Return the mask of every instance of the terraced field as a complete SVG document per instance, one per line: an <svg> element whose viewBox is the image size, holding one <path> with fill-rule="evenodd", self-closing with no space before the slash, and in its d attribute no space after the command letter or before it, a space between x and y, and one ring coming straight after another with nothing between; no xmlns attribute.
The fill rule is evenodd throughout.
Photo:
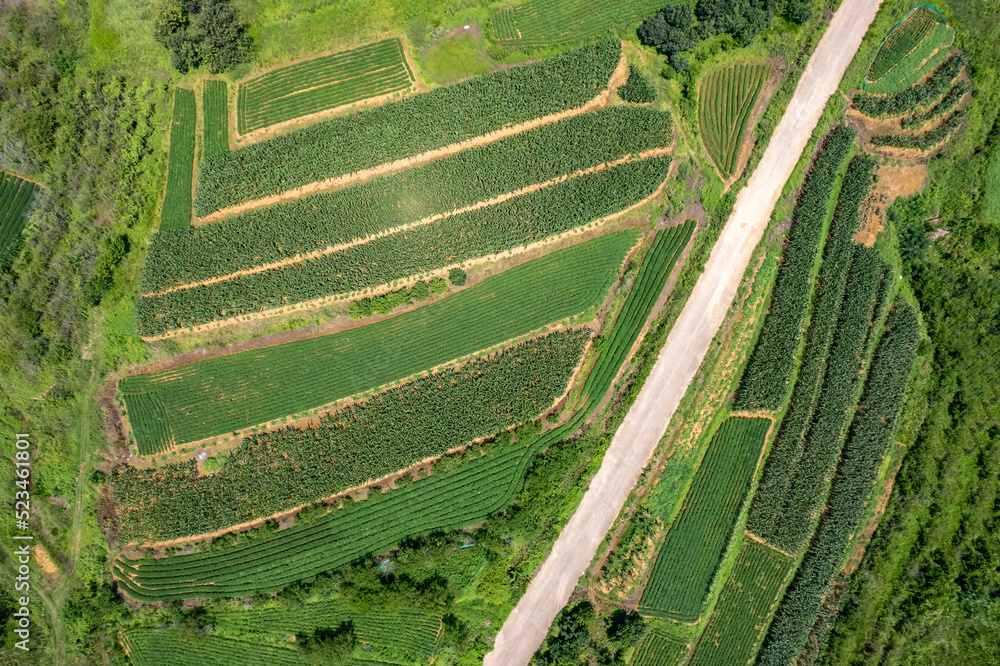
<svg viewBox="0 0 1000 666"><path fill-rule="evenodd" d="M928 6L922 5L913 10L905 19L897 24L886 37L872 61L864 81L865 90L874 94L889 94L900 93L914 85L922 77L940 65L948 54L948 47L953 42L955 33L940 13Z"/></svg>
<svg viewBox="0 0 1000 666"><path fill-rule="evenodd" d="M705 77L699 88L699 117L702 139L706 148L724 179L732 178L734 172L750 116L770 71L770 66L766 64L740 64L721 69Z"/></svg>
<svg viewBox="0 0 1000 666"><path fill-rule="evenodd" d="M414 79L405 58L402 43L399 38L392 38L329 55L317 57L269 71L239 84L237 100L238 131L242 135L273 125L374 97L410 90Z"/></svg>
<svg viewBox="0 0 1000 666"><path fill-rule="evenodd" d="M35 194L39 191L39 186L32 182L24 180L16 176L0 171L0 260L3 260L16 245L25 226L30 209L34 202Z"/></svg>

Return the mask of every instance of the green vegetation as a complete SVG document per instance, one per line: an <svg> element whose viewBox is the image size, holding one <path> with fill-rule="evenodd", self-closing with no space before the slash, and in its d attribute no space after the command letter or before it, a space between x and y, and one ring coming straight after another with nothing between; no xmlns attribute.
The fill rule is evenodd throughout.
<svg viewBox="0 0 1000 666"><path fill-rule="evenodd" d="M109 237L105 240L100 254L95 264L93 273L90 280L87 284L84 295L87 302L91 305L99 305L105 293L113 287L115 272L128 253L130 248L129 240L126 234Z"/></svg>
<svg viewBox="0 0 1000 666"><path fill-rule="evenodd" d="M512 9L508 7L496 10L493 15L493 26L502 25L501 30L495 30L495 35L502 45L527 51L548 46L567 44L602 36L615 29L637 24L644 18L661 7L664 0L528 0Z"/></svg>
<svg viewBox="0 0 1000 666"><path fill-rule="evenodd" d="M500 63L491 56L489 51L484 49L482 43L471 34L460 34L438 41L427 51L423 65L423 75L429 80L439 84L447 85L472 76L484 75L494 70Z"/></svg>
<svg viewBox="0 0 1000 666"><path fill-rule="evenodd" d="M314 58L272 70L243 82L239 85L237 101L237 120L240 135L276 124L318 112L357 102L368 98L409 90L413 79L405 60L402 44L398 38L392 38L325 56Z"/></svg>
<svg viewBox="0 0 1000 666"><path fill-rule="evenodd" d="M619 87L617 91L620 98L628 102L642 104L656 102L656 89L646 76L637 68L633 65L630 65L629 72L629 76L625 83Z"/></svg>
<svg viewBox="0 0 1000 666"><path fill-rule="evenodd" d="M172 232L188 230L191 220L193 176L195 149L196 102L194 92L184 88L177 88L174 93L173 116L170 133L170 155L166 186L161 215L160 232Z"/></svg>
<svg viewBox="0 0 1000 666"><path fill-rule="evenodd" d="M986 177L983 207L986 219L996 224L1000 225L1000 149L995 148L987 170Z"/></svg>
<svg viewBox="0 0 1000 666"><path fill-rule="evenodd" d="M187 234L165 234L152 237L143 275L143 291L152 292L231 273L362 238L465 208L491 199L649 149L669 146L674 138L670 114L649 108L623 107L580 115L416 167L327 193L319 194L256 210L226 220L194 228Z"/></svg>
<svg viewBox="0 0 1000 666"><path fill-rule="evenodd" d="M135 666L154 666L165 663L181 666L231 666L237 663L260 663L298 666L306 662L300 660L297 652L292 645L284 648L251 643L241 640L234 640L212 636L188 638L182 637L178 631L140 628L126 632L122 639Z"/></svg>
<svg viewBox="0 0 1000 666"><path fill-rule="evenodd" d="M226 318L257 313L270 308L280 308L314 299L376 287L452 266L470 260L500 254L583 226L646 199L657 190L669 174L670 157L648 158L573 178L493 206L472 210L390 235L384 235L343 250L263 272L141 299L135 307L140 335L151 335Z"/></svg>
<svg viewBox="0 0 1000 666"><path fill-rule="evenodd" d="M728 179L733 176L749 118L770 71L770 65L757 65L739 64L716 71L705 78L699 88L699 116L702 140L723 178Z"/></svg>
<svg viewBox="0 0 1000 666"><path fill-rule="evenodd" d="M36 184L0 171L0 264L19 246L20 238L32 206L35 202L35 195L39 189Z"/></svg>
<svg viewBox="0 0 1000 666"><path fill-rule="evenodd" d="M298 507L389 475L452 449L533 419L549 408L564 391L589 337L589 332L552 334L413 381L326 416L306 426L294 426L250 436L232 450L227 465L212 476L200 476L194 459L146 470L126 465L115 469L112 478L122 540L146 543L208 533Z"/></svg>
<svg viewBox="0 0 1000 666"><path fill-rule="evenodd" d="M203 157L230 150L229 149L228 116L228 87L225 81L209 79L204 82L202 98L203 119L204 123L203 134Z"/></svg>
<svg viewBox="0 0 1000 666"><path fill-rule="evenodd" d="M904 130L921 128L928 122L943 117L952 112L964 96L973 89L970 81L958 80L943 98L924 112L908 116L901 119L901 126Z"/></svg>
<svg viewBox="0 0 1000 666"><path fill-rule="evenodd" d="M639 615L621 610L599 617L588 600L583 600L561 611L554 621L553 628L532 659L532 666L561 666L569 664L596 663L618 666L625 666L627 657L645 631L644 622Z"/></svg>
<svg viewBox="0 0 1000 666"><path fill-rule="evenodd" d="M866 89L871 85L873 93L901 92L915 83L921 76L921 65L937 49L942 49L951 43L954 33L947 25L942 16L932 8L923 5L918 7L892 29L884 40L870 66L865 78ZM894 80L892 84L886 85L884 79L891 74Z"/></svg>
<svg viewBox="0 0 1000 666"><path fill-rule="evenodd" d="M908 304L899 304L891 315L884 335L874 359L861 403L834 480L827 505L815 537L779 608L758 658L758 664L788 664L802 652L809 634L821 611L823 602L844 562L853 537L860 528L885 455L893 441L915 359L920 333L920 324L916 311Z"/></svg>
<svg viewBox="0 0 1000 666"><path fill-rule="evenodd" d="M395 102L329 120L271 140L207 158L201 167L196 198L196 213L201 217L223 208L318 181L344 175L476 137L501 128L581 105L606 87L622 53L620 42L611 39L526 66L507 69Z"/></svg>
<svg viewBox="0 0 1000 666"><path fill-rule="evenodd" d="M511 339L601 304L627 252L636 242L635 231L620 232L550 254L507 271L442 300L393 319L341 333L201 361L154 374L125 377L118 386L132 420L131 395L147 394L161 401L168 416L170 430L176 443L194 441L273 420L365 391ZM138 442L151 436L160 427L143 420L131 421ZM494 322L489 328L481 325L482 321Z"/></svg>
<svg viewBox="0 0 1000 666"><path fill-rule="evenodd" d="M498 8L494 11L491 17L491 24L493 31L494 37L499 40L505 40L516 39L518 35L516 26L514 9L509 6Z"/></svg>
<svg viewBox="0 0 1000 666"><path fill-rule="evenodd" d="M155 39L170 52L170 64L182 74L203 64L207 64L213 73L219 73L249 60L253 44L246 24L242 23L239 13L229 0L168 0L162 5L155 27Z"/></svg>
<svg viewBox="0 0 1000 666"><path fill-rule="evenodd" d="M914 149L924 152L932 150L951 137L961 126L967 113L965 109L961 109L954 112L938 125L921 134L912 135L885 134L872 136L870 140L874 146L884 146L909 149Z"/></svg>
<svg viewBox="0 0 1000 666"><path fill-rule="evenodd" d="M734 408L749 411L764 409L778 410L785 400L796 362L796 352L799 346L810 305L810 295L813 289L812 272L820 251L824 224L838 173L854 142L854 131L839 125L830 135L814 164L799 200L783 261L775 283L770 307L759 339L750 357L735 398Z"/></svg>
<svg viewBox="0 0 1000 666"><path fill-rule="evenodd" d="M903 92L916 84L921 78L935 70L949 55L948 47L954 39L954 30L943 23L937 23L920 45L899 61L889 72L874 83L868 83L865 88L867 92L875 94L894 94Z"/></svg>
<svg viewBox="0 0 1000 666"><path fill-rule="evenodd" d="M777 605L781 590L794 568L795 560L759 542L747 538L742 545L732 572L723 587L719 599L698 643L689 666L716 666L720 664L749 664L755 656Z"/></svg>
<svg viewBox="0 0 1000 666"><path fill-rule="evenodd" d="M963 52L956 52L951 54L927 80L904 91L890 95L874 95L866 93L859 93L853 99L853 104L862 114L877 118L898 116L912 112L934 103L952 89L954 81L968 61L968 55Z"/></svg>
<svg viewBox="0 0 1000 666"><path fill-rule="evenodd" d="M646 633L638 647L632 662L633 666L678 666L683 663L690 650L689 646L679 641L662 635L651 630Z"/></svg>
<svg viewBox="0 0 1000 666"><path fill-rule="evenodd" d="M639 606L644 614L667 618L682 622L693 622L698 619L712 582L729 542L751 484L772 420L733 417L723 423L713 438L692 483L680 513L674 521L658 554Z"/></svg>

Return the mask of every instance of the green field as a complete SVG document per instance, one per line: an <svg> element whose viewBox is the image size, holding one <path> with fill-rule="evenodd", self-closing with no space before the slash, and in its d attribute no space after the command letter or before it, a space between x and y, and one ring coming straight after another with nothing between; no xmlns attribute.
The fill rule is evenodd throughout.
<svg viewBox="0 0 1000 666"><path fill-rule="evenodd" d="M917 81L919 75L908 85L904 85L905 81L921 69L921 64L936 48L948 46L954 36L954 30L948 28L944 19L937 11L925 6L919 6L891 30L882 43L871 64L865 77L865 88L874 93L900 92L900 86L904 89Z"/></svg>
<svg viewBox="0 0 1000 666"><path fill-rule="evenodd" d="M293 509L385 476L531 420L551 407L564 391L590 337L589 330L554 333L513 346L495 354L408 383L314 421L307 427L290 427L249 437L227 453L224 465L210 475L201 475L194 460L145 469L131 466L117 467L111 475L122 540L149 543L211 532Z"/></svg>
<svg viewBox="0 0 1000 666"><path fill-rule="evenodd" d="M723 557L753 478L772 420L733 417L724 422L713 438L692 483L680 513L674 521L660 550L639 604L640 613L688 623L698 619L719 565Z"/></svg>
<svg viewBox="0 0 1000 666"><path fill-rule="evenodd" d="M662 8L664 3L656 0L528 0L512 9L502 8L495 11L492 19L495 35L502 45L528 51L536 48L573 43L604 35L617 29L635 25Z"/></svg>
<svg viewBox="0 0 1000 666"><path fill-rule="evenodd" d="M119 391L132 418L131 396L144 393L163 403L173 441L181 443L223 434L333 402L522 335L550 323L589 310L601 302L619 270L627 251L636 241L635 232L621 232L551 254L505 272L439 302L382 322L333 335L202 361L156 374L127 377L119 381ZM138 443L157 441L161 425L141 419L131 423ZM494 323L488 328L481 325L484 320Z"/></svg>
<svg viewBox="0 0 1000 666"><path fill-rule="evenodd" d="M228 115L228 87L225 81L209 79L205 81L202 94L203 126L203 151L205 157L229 150Z"/></svg>
<svg viewBox="0 0 1000 666"><path fill-rule="evenodd" d="M186 231L190 227L192 211L192 186L195 150L196 118L196 102L193 90L177 88L174 93L173 115L170 132L170 150L166 185L160 221L160 232Z"/></svg>
<svg viewBox="0 0 1000 666"><path fill-rule="evenodd" d="M0 171L0 261L4 258L18 243L39 186L16 176Z"/></svg>
<svg viewBox="0 0 1000 666"><path fill-rule="evenodd" d="M631 666L679 666L683 664L690 650L689 646L682 642L664 636L653 631L648 631L636 649Z"/></svg>
<svg viewBox="0 0 1000 666"><path fill-rule="evenodd" d="M750 116L770 71L770 66L766 64L739 64L716 71L705 77L699 88L699 122L703 142L723 178L728 179L733 176L738 157Z"/></svg>
<svg viewBox="0 0 1000 666"><path fill-rule="evenodd" d="M409 90L414 79L405 60L402 43L399 38L391 38L345 51L310 59L269 71L239 84L237 102L237 120L240 134L244 134L276 124L377 96Z"/></svg>
<svg viewBox="0 0 1000 666"><path fill-rule="evenodd" d="M749 538L744 541L731 574L723 587L718 601L696 647L690 666L744 665L752 663L778 603L780 590L793 570L795 560Z"/></svg>

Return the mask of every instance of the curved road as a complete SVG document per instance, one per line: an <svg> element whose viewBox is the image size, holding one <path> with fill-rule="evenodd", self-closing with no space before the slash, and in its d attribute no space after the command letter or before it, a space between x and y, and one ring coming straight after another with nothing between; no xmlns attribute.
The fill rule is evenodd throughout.
<svg viewBox="0 0 1000 666"><path fill-rule="evenodd" d="M497 636L494 650L485 657L485 666L525 666L543 641L554 618L565 605L652 454L729 309L753 251L762 238L776 202L818 122L830 96L834 94L879 7L881 0L843 0L808 64L795 93L748 185L740 192L734 210L714 248L704 270L666 342L651 373L609 447L602 464L580 504L535 577Z"/></svg>

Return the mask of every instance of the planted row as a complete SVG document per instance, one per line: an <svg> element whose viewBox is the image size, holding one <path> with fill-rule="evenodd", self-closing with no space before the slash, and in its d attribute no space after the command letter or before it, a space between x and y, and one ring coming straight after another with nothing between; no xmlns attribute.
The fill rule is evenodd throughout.
<svg viewBox="0 0 1000 666"><path fill-rule="evenodd" d="M915 84L924 76L934 71L948 56L949 46L954 40L955 30L944 23L937 23L921 43L904 57L885 75L876 82L867 84L866 91L875 94L894 94L904 92Z"/></svg>
<svg viewBox="0 0 1000 666"><path fill-rule="evenodd" d="M954 81L968 61L968 56L963 52L955 52L924 82L899 93L891 95L874 95L861 92L854 97L853 104L862 114L872 117L891 117L906 114L928 105L939 99L951 89Z"/></svg>
<svg viewBox="0 0 1000 666"><path fill-rule="evenodd" d="M915 358L920 332L916 311L908 304L899 304L891 315L874 359L864 393L843 454L817 534L791 585L771 626L757 662L763 665L784 665L792 662L802 651L819 614L832 582L842 568L853 537L860 529L885 456L894 437Z"/></svg>
<svg viewBox="0 0 1000 666"><path fill-rule="evenodd" d="M219 209L407 157L479 136L508 126L581 105L605 89L621 55L620 41L607 39L595 44L527 65L507 69L382 106L331 119L267 141L208 157L200 168L195 210L200 217Z"/></svg>
<svg viewBox="0 0 1000 666"><path fill-rule="evenodd" d="M229 151L228 125L228 87L225 81L209 79L205 81L202 96L202 107L204 119L203 136L203 157Z"/></svg>
<svg viewBox="0 0 1000 666"><path fill-rule="evenodd" d="M128 652L128 656L135 666L158 666L164 664L175 666L234 666L251 663L279 666L300 666L305 663L291 644L287 647L276 647L211 636L197 637L190 639L182 638L178 630L139 628L129 630L122 635L122 641Z"/></svg>
<svg viewBox="0 0 1000 666"><path fill-rule="evenodd" d="M963 108L954 112L934 128L917 135L899 135L895 134L877 135L870 138L873 146L913 149L925 152L933 149L949 138L961 125L967 113L967 109Z"/></svg>
<svg viewBox="0 0 1000 666"><path fill-rule="evenodd" d="M778 410L784 402L796 361L796 352L803 334L813 286L811 275L822 244L823 231L829 200L833 196L837 175L854 142L854 131L844 126L838 126L830 135L817 158L800 197L780 269L776 279L771 302L759 339L749 359L734 401L734 409L752 411L764 409Z"/></svg>
<svg viewBox="0 0 1000 666"><path fill-rule="evenodd" d="M195 145L196 105L194 91L177 87L174 94L173 114L170 135L170 146L167 178L159 228L161 232L186 231L190 226L192 210L192 188Z"/></svg>
<svg viewBox="0 0 1000 666"><path fill-rule="evenodd" d="M338 190L252 211L226 220L192 229L190 233L153 236L143 274L143 292L156 292L173 286L228 274L351 241L482 202L591 167L656 148L669 146L673 138L670 114L647 108L618 107L576 116L417 167Z"/></svg>
<svg viewBox="0 0 1000 666"><path fill-rule="evenodd" d="M751 111L755 105L769 72L769 65L738 64L717 71L706 77L699 89L699 116L702 138L705 146L724 179L732 177Z"/></svg>
<svg viewBox="0 0 1000 666"><path fill-rule="evenodd" d="M866 82L876 82L890 71L899 66L901 60L917 48L921 44L927 42L935 27L944 22L943 18L939 13L928 7L919 7L913 11L890 32L883 41L866 75Z"/></svg>
<svg viewBox="0 0 1000 666"><path fill-rule="evenodd" d="M601 36L617 28L633 25L662 8L664 2L654 0L529 0L514 9L519 38L506 43L522 50L571 43Z"/></svg>
<svg viewBox="0 0 1000 666"><path fill-rule="evenodd" d="M481 258L493 256L576 229L593 221L618 212L651 196L668 176L670 157L653 157L581 176L490 206L469 211L389 235L385 235L342 250L276 269L138 300L136 312L140 335L151 335L228 318L252 314L317 299L376 287Z"/></svg>
<svg viewBox="0 0 1000 666"><path fill-rule="evenodd" d="M675 666L682 664L689 651L688 645L650 630L645 635L636 649L634 658L631 662L633 666Z"/></svg>
<svg viewBox="0 0 1000 666"><path fill-rule="evenodd" d="M901 121L901 127L905 130L919 128L928 122L945 116L954 110L964 96L973 89L970 81L958 80L943 98L924 112L905 117Z"/></svg>
<svg viewBox="0 0 1000 666"><path fill-rule="evenodd" d="M27 220L28 213L38 191L38 186L11 174L0 172L0 261L16 247Z"/></svg>

